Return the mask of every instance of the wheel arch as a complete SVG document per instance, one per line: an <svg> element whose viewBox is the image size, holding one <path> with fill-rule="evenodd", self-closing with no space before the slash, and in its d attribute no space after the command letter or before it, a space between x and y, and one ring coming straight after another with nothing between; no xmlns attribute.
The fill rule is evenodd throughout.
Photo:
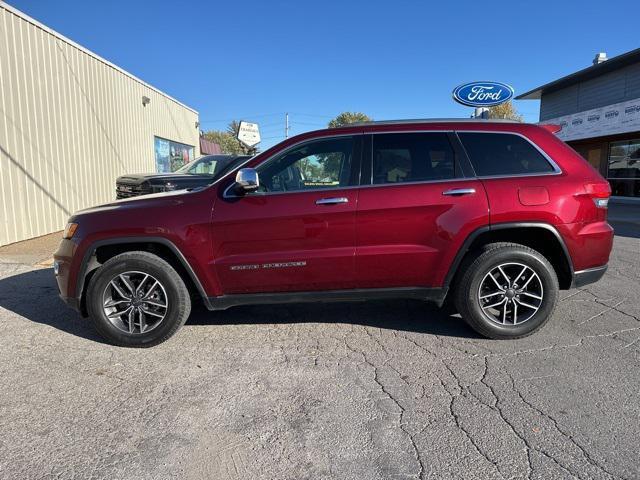
<svg viewBox="0 0 640 480"><path fill-rule="evenodd" d="M86 316L86 290L91 277L104 262L118 254L130 251L144 251L152 253L167 261L180 275L192 295L200 297L208 309L210 307L208 297L200 280L186 258L174 243L163 237L119 237L100 240L92 243L85 252L82 259L76 284L76 297L79 301L81 313Z"/></svg>
<svg viewBox="0 0 640 480"><path fill-rule="evenodd" d="M512 242L527 246L537 251L548 259L556 272L561 290L571 288L574 278L574 269L572 260L564 240L556 228L549 224L540 222L508 222L482 227L474 231L467 237L450 266L444 282L445 288L453 285L460 266L468 255L472 255L485 245L498 242Z"/></svg>

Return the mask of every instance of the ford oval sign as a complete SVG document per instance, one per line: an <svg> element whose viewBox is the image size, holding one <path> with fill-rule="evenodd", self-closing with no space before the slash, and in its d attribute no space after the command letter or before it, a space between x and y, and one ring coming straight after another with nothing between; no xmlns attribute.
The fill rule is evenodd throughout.
<svg viewBox="0 0 640 480"><path fill-rule="evenodd" d="M503 83L486 81L487 82L473 82L461 85L455 88L453 92L453 97L456 102L473 107L487 107L499 105L511 99L514 95L514 91L512 87Z"/></svg>

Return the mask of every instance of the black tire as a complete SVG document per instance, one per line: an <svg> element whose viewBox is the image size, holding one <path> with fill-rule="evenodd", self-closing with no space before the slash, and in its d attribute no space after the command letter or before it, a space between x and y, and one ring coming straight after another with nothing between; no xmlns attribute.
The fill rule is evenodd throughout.
<svg viewBox="0 0 640 480"><path fill-rule="evenodd" d="M118 255L110 259L101 266L92 277L88 286L86 302L89 315L94 324L96 329L110 344L126 347L152 347L169 339L186 322L191 310L191 301L189 292L182 278L170 264L156 255L142 251L133 251ZM112 280L120 274L134 271L149 275L160 282L167 305L164 317L152 330L134 333L128 333L121 330L108 318L103 307L105 290ZM146 318L153 318L147 314Z"/></svg>
<svg viewBox="0 0 640 480"><path fill-rule="evenodd" d="M477 256L469 258L462 266L462 270L456 287L454 300L456 307L464 320L477 332L485 337L493 339L516 339L525 337L540 329L551 317L559 296L559 286L557 276L554 269L547 259L537 251L522 245L511 243L494 243L486 246L478 252ZM491 315L484 311L480 303L480 287L481 283L491 271L499 266L509 263L515 263L526 266L534 271L538 277L543 290L538 310L528 319L519 324L500 324L491 319ZM509 312L513 315L513 306Z"/></svg>

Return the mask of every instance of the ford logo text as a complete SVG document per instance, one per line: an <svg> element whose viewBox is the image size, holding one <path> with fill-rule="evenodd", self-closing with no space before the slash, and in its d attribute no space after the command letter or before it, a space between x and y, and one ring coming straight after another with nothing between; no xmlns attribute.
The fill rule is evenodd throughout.
<svg viewBox="0 0 640 480"><path fill-rule="evenodd" d="M514 91L512 87L503 83L486 81L488 82L473 82L461 85L457 87L453 90L453 97L455 101L464 105L474 107L486 107L498 105L510 100L514 96Z"/></svg>

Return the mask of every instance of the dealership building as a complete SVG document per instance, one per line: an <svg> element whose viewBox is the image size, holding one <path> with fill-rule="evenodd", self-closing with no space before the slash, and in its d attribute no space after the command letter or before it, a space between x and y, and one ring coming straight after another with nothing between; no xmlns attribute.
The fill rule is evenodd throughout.
<svg viewBox="0 0 640 480"><path fill-rule="evenodd" d="M69 216L76 210L115 200L115 177L128 173L172 170L201 154L198 112L8 5L0 0L0 246L62 230Z"/></svg>
<svg viewBox="0 0 640 480"><path fill-rule="evenodd" d="M558 124L563 128L556 134L576 150L610 182L613 196L626 199L634 199L640 202L640 48L609 59L602 53L597 54L591 66L536 88L515 98L519 100L540 99L540 124Z"/></svg>

